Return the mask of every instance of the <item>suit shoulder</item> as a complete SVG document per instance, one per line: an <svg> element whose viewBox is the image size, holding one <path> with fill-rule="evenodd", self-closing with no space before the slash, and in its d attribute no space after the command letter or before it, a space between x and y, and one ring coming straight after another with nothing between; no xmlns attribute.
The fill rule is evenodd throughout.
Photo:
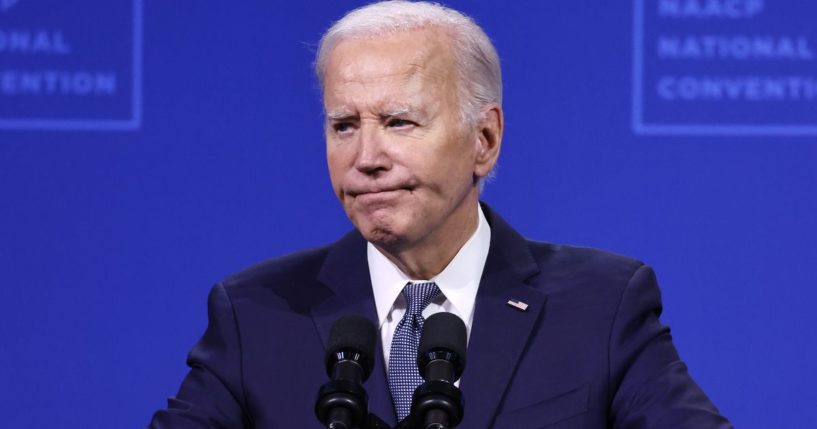
<svg viewBox="0 0 817 429"><path fill-rule="evenodd" d="M625 286L639 268L645 265L642 261L634 258L595 248L551 243L528 240L528 246L542 273L545 277L557 280L578 280L578 282L564 282L568 284L609 285Z"/></svg>
<svg viewBox="0 0 817 429"><path fill-rule="evenodd" d="M303 250L258 262L226 277L220 282L226 289L232 290L262 285L272 285L284 282L314 280L331 246L331 245Z"/></svg>

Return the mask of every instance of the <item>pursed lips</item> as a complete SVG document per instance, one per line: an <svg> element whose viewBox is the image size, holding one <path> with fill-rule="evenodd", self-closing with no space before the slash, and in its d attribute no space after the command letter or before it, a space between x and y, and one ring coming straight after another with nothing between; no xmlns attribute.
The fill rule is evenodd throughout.
<svg viewBox="0 0 817 429"><path fill-rule="evenodd" d="M405 186L397 186L393 187L383 187L363 189L351 189L346 191L346 194L354 198L372 196L370 197L381 196L388 196L395 193L402 191L411 191L412 188Z"/></svg>

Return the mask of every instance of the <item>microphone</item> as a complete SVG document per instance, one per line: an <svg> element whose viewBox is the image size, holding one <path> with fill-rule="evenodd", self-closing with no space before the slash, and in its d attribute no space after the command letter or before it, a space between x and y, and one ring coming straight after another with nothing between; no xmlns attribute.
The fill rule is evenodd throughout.
<svg viewBox="0 0 817 429"><path fill-rule="evenodd" d="M368 397L362 385L368 378L373 369L376 338L376 330L373 324L363 316L347 315L337 320L331 328L325 360L327 373L331 380L319 389L315 407L317 419L329 429L356 429L366 425L368 410Z"/></svg>
<svg viewBox="0 0 817 429"><path fill-rule="evenodd" d="M415 427L426 429L446 429L455 428L462 420L464 407L461 391L454 384L461 376L465 368L466 360L467 334L464 322L454 314L443 312L432 315L425 321L418 351L418 369L426 381L414 391L412 403L412 415Z"/></svg>

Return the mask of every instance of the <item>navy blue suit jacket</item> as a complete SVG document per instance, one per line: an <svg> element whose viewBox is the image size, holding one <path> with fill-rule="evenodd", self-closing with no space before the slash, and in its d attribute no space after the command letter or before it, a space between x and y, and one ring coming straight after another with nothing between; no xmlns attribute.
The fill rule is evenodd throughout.
<svg viewBox="0 0 817 429"><path fill-rule="evenodd" d="M468 349L468 365L460 384L466 401L463 429L590 428L724 428L731 427L689 376L672 343L669 329L660 323L661 298L652 269L637 261L596 250L527 241L490 209L483 206L492 231L490 250L477 296L474 319ZM230 277L213 287L209 299L209 327L188 358L190 370L177 395L154 416L150 428L320 428L312 410L318 387L328 380L322 360L330 326L342 315L357 313L377 321L366 255L366 241L354 230L333 245L266 261ZM366 383L371 411L393 425L395 419L379 344L374 371ZM507 305L509 298L529 304L526 312Z"/></svg>

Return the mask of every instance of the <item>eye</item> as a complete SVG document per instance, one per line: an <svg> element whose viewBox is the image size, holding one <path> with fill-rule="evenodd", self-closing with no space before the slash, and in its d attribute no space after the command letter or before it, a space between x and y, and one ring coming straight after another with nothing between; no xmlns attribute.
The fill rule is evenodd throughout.
<svg viewBox="0 0 817 429"><path fill-rule="evenodd" d="M345 134L351 132L353 129L353 124L349 122L337 122L332 125L333 128L335 132L341 134Z"/></svg>
<svg viewBox="0 0 817 429"><path fill-rule="evenodd" d="M397 118L389 120L388 125L389 127L398 128L403 128L408 127L414 125L412 122L404 119L400 119Z"/></svg>

